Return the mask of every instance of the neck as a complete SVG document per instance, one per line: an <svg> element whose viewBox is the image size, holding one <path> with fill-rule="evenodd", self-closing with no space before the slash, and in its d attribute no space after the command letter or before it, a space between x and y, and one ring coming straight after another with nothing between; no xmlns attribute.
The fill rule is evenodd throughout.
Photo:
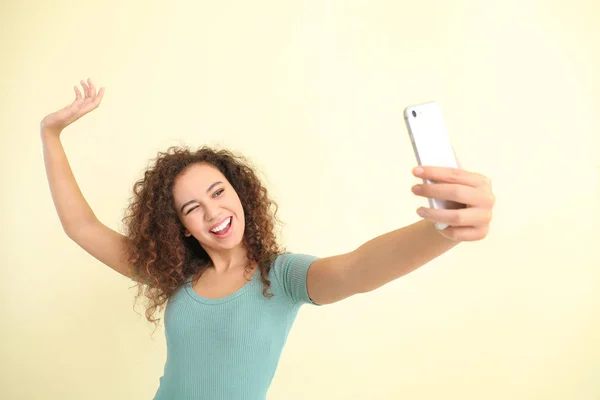
<svg viewBox="0 0 600 400"><path fill-rule="evenodd" d="M212 270L218 274L226 274L238 270L245 270L249 263L246 250L242 244L232 249L224 251L223 250L205 249L213 264Z"/></svg>

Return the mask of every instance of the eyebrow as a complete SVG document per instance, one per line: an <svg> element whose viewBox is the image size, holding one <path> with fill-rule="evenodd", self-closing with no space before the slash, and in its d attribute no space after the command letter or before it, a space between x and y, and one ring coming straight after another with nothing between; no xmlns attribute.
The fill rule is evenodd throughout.
<svg viewBox="0 0 600 400"><path fill-rule="evenodd" d="M206 191L206 193L208 193L216 186L223 183L224 182L218 181L210 185ZM191 200L182 205L182 206L180 210L181 213L183 213L184 208L189 205L197 201L195 200Z"/></svg>

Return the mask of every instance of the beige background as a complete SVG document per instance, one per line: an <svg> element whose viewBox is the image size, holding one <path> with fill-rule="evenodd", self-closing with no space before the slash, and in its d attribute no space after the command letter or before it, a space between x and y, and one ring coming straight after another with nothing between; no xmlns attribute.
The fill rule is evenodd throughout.
<svg viewBox="0 0 600 400"><path fill-rule="evenodd" d="M414 160L401 112L406 105L435 99L442 105L455 148L464 166L492 177L498 199L492 233L484 242L465 244L420 270L377 291L322 308L303 307L285 349L268 399L600 399L600 263L597 256L600 194L600 5L594 1L454 1L254 1L97 2L9 0L0 4L0 106L2 189L0 399L151 399L166 360L163 329L151 337L152 327L133 311L131 282L94 260L65 236L55 213L45 177L38 128L42 116L72 101L72 85L89 76L107 91L99 109L64 132L64 145L83 192L101 221L117 230L133 184L152 157L172 144L220 144L241 152L253 159L281 207L287 249L322 256L348 251L374 236L416 221L415 208L426 203L410 193Z"/></svg>

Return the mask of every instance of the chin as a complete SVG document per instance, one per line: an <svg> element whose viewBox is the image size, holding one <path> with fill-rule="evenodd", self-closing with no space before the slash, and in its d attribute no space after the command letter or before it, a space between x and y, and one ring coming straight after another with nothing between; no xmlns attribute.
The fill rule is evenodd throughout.
<svg viewBox="0 0 600 400"><path fill-rule="evenodd" d="M212 247L217 250L232 250L237 248L241 246L243 246L243 234L239 237L234 233L235 236L231 237L228 241L224 242L218 242L211 241L211 247Z"/></svg>

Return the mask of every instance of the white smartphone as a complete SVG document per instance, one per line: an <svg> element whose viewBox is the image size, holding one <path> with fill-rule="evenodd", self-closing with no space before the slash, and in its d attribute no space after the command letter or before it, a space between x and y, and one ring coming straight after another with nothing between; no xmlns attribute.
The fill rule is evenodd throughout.
<svg viewBox="0 0 600 400"><path fill-rule="evenodd" d="M435 102L427 102L429 103L420 104L407 107L404 111L404 118L418 164L422 166L438 166L443 167L458 168L458 164L452 147L439 104ZM429 198L428 200L431 208L438 209L457 209L464 208L465 205L451 201ZM435 226L438 230L443 230L447 228L448 224L436 223ZM434 181L424 180L425 183L437 183Z"/></svg>

